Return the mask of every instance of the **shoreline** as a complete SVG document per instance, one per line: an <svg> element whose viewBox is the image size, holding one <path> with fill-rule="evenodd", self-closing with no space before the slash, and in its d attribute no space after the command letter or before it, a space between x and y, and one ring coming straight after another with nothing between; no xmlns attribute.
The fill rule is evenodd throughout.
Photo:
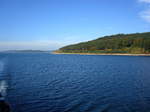
<svg viewBox="0 0 150 112"><path fill-rule="evenodd" d="M113 55L116 56L114 55L119 56L150 56L150 54L128 54L114 53L63 53L55 52L51 52L51 54L59 54L57 55L61 54L65 54L74 55L74 54L79 55Z"/></svg>

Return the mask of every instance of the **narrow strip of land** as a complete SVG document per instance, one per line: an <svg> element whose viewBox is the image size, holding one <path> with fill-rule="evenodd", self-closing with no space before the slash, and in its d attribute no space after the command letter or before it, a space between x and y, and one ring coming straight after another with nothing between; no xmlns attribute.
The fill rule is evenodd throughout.
<svg viewBox="0 0 150 112"><path fill-rule="evenodd" d="M85 55L116 55L129 56L150 56L150 54L130 54L116 53L62 53L56 52L52 52L52 54L67 54L74 55L72 54Z"/></svg>

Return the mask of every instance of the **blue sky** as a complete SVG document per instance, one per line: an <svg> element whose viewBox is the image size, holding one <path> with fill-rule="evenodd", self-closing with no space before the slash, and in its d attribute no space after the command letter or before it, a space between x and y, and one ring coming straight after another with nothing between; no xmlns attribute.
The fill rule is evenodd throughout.
<svg viewBox="0 0 150 112"><path fill-rule="evenodd" d="M146 32L150 31L150 0L0 0L0 50L26 49L30 49L51 50L56 49L65 45L95 39L102 36L120 33L127 33Z"/></svg>

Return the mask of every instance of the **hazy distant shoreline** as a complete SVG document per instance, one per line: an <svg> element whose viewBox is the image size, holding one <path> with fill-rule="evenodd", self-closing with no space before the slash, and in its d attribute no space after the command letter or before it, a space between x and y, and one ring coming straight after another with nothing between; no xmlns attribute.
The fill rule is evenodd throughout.
<svg viewBox="0 0 150 112"><path fill-rule="evenodd" d="M120 55L125 56L150 56L150 54L133 54L125 53L127 54L123 53L125 54L121 53L65 53L61 52L63 53L57 52L52 52L52 54L71 54L72 56L72 54L85 55L118 55L122 56Z"/></svg>
<svg viewBox="0 0 150 112"><path fill-rule="evenodd" d="M40 50L8 50L4 51L0 51L2 53L6 53L4 52L9 53L39 53L48 52L52 52L50 51L46 51L42 50L44 51Z"/></svg>

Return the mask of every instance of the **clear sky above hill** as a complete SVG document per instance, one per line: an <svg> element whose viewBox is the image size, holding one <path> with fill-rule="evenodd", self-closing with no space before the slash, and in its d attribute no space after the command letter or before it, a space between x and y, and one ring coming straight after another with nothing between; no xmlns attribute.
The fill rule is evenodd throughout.
<svg viewBox="0 0 150 112"><path fill-rule="evenodd" d="M51 50L56 49L65 45L94 39L101 36L114 34L121 33L127 33L146 32L150 31L150 0L0 0L0 50L26 49L30 49Z"/></svg>

